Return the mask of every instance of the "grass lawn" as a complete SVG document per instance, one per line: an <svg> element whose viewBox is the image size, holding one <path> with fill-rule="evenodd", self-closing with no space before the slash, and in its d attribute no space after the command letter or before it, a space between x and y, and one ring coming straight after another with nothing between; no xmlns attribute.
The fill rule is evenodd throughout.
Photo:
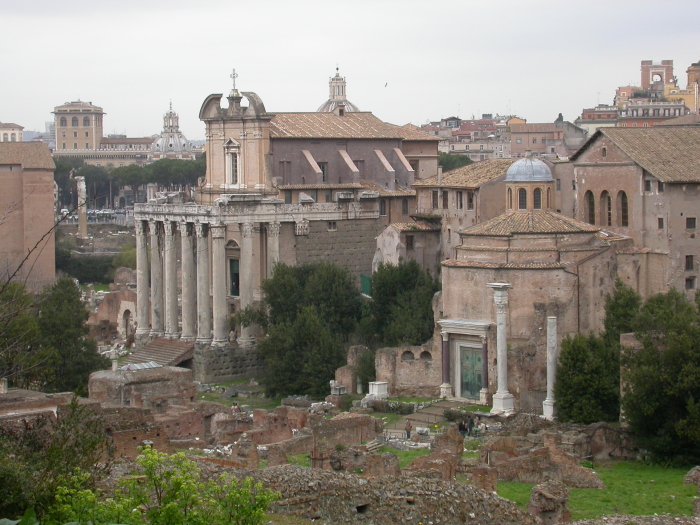
<svg viewBox="0 0 700 525"><path fill-rule="evenodd" d="M292 455L287 455L287 459L290 465L296 465L306 467L310 467L310 456L307 452L306 454Z"/></svg>
<svg viewBox="0 0 700 525"><path fill-rule="evenodd" d="M430 451L428 448L417 449L404 451L395 449L387 446L383 446L378 450L382 453L391 453L396 455L399 459L399 464L400 468L404 468L408 465L416 458L423 456L428 455Z"/></svg>
<svg viewBox="0 0 700 525"><path fill-rule="evenodd" d="M641 516L659 514L692 515L693 498L697 495L697 487L693 485L683 485L683 478L688 469L665 468L647 465L634 461L597 464L595 470L606 485L606 489L570 489L570 497L568 507L571 511L573 520L586 519L617 513ZM499 482L497 491L500 496L515 502L523 509L528 505L532 485L523 483Z"/></svg>

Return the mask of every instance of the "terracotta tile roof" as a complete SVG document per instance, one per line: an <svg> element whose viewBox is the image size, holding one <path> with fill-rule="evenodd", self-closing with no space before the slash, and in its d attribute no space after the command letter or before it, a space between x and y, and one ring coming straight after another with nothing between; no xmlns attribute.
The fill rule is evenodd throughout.
<svg viewBox="0 0 700 525"><path fill-rule="evenodd" d="M371 113L367 112L346 112L343 117L330 113L315 113L276 113L271 122L271 138L278 138L365 139L402 139L404 134L410 133L410 130L399 131L401 127L383 122Z"/></svg>
<svg viewBox="0 0 700 525"><path fill-rule="evenodd" d="M4 123L0 122L0 128L19 128L24 129L24 127L14 123Z"/></svg>
<svg viewBox="0 0 700 525"><path fill-rule="evenodd" d="M700 182L700 126L668 126L656 127L646 128L633 128L611 127L601 128L569 159L574 162L601 134L608 138L636 163L661 181L670 183L695 182Z"/></svg>
<svg viewBox="0 0 700 525"><path fill-rule="evenodd" d="M401 232L422 231L432 231L437 232L441 231L441 226L430 223L431 222L416 220L418 221L406 223L392 223L389 225Z"/></svg>
<svg viewBox="0 0 700 525"><path fill-rule="evenodd" d="M442 187L473 188L477 188L484 184L501 176L505 175L507 170L516 159L495 159L476 162L447 172L442 175ZM418 180L414 181L413 187L438 187L438 177L430 177L432 178Z"/></svg>
<svg viewBox="0 0 700 525"><path fill-rule="evenodd" d="M414 141L438 141L443 140L435 135L423 132L418 129L412 125L406 125L404 126L394 126L397 128L399 134L402 136L403 140ZM393 126L392 124L386 124Z"/></svg>
<svg viewBox="0 0 700 525"><path fill-rule="evenodd" d="M277 189L284 190L293 190L316 189L361 189L365 188L360 184L356 183L339 184L317 183L318 184L310 183L305 184L282 185Z"/></svg>
<svg viewBox="0 0 700 525"><path fill-rule="evenodd" d="M510 126L511 133L526 132L553 132L561 130L553 123L542 123L538 124L532 123L534 124L514 124Z"/></svg>
<svg viewBox="0 0 700 525"><path fill-rule="evenodd" d="M133 138L125 137L104 137L100 139L101 145L110 144L134 144L138 143L143 144L150 144L154 142L155 138L153 137L137 137Z"/></svg>
<svg viewBox="0 0 700 525"><path fill-rule="evenodd" d="M7 164L22 165L23 169L42 169L55 170L55 164L46 144L39 142L0 142L0 165Z"/></svg>
<svg viewBox="0 0 700 525"><path fill-rule="evenodd" d="M477 262L449 259L440 263L444 266L453 267L464 267L494 269L558 269L565 268L567 265L560 263L499 263Z"/></svg>
<svg viewBox="0 0 700 525"><path fill-rule="evenodd" d="M658 123L656 126L666 126L689 125L700 125L700 115L696 114L689 114L675 118Z"/></svg>
<svg viewBox="0 0 700 525"><path fill-rule="evenodd" d="M466 235L491 236L510 236L514 234L568 233L599 232L600 228L565 216L555 212L544 210L537 210L533 211L513 211L505 213L488 221L472 226L458 233Z"/></svg>
<svg viewBox="0 0 700 525"><path fill-rule="evenodd" d="M413 190L396 185L396 188L393 192L385 188L373 181L361 180L360 184L363 188L372 191L377 191L382 196L415 196L416 194L415 190Z"/></svg>

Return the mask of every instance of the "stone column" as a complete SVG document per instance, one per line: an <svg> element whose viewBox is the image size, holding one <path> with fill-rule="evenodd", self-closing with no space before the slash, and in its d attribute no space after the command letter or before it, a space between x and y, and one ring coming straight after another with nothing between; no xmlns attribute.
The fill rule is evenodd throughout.
<svg viewBox="0 0 700 525"><path fill-rule="evenodd" d="M543 404L543 413L544 417L550 420L554 420L555 410L555 405L554 388L556 375L557 357L557 318L550 315L547 319L547 396Z"/></svg>
<svg viewBox="0 0 700 525"><path fill-rule="evenodd" d="M149 224L150 236L151 240L150 244L151 272L151 326L150 337L162 337L164 334L164 315L163 268L162 249L163 247L162 222L151 220Z"/></svg>
<svg viewBox="0 0 700 525"><path fill-rule="evenodd" d="M267 276L268 278L272 277L272 274L275 264L279 262L279 242L280 222L272 222L267 224L267 252L268 256L267 265Z"/></svg>
<svg viewBox="0 0 700 525"><path fill-rule="evenodd" d="M186 341L195 341L196 307L196 278L194 258L193 227L192 223L182 222L180 224L181 248L182 306L182 327L181 340Z"/></svg>
<svg viewBox="0 0 700 525"><path fill-rule="evenodd" d="M164 256L165 282L165 337L176 340L179 336L179 328L178 323L179 319L178 302L177 263L176 233L177 231L176 224L171 221L165 221L163 224L165 233Z"/></svg>
<svg viewBox="0 0 700 525"><path fill-rule="evenodd" d="M440 394L441 398L452 397L452 390L450 378L450 357L449 334L445 332L441 332L442 340L442 383L440 387Z"/></svg>
<svg viewBox="0 0 700 525"><path fill-rule="evenodd" d="M140 339L149 334L150 328L149 309L150 311L148 267L148 241L147 237L148 227L147 222L140 220L136 220L134 224L136 235L136 252L137 306L136 319L137 323L136 338Z"/></svg>
<svg viewBox="0 0 700 525"><path fill-rule="evenodd" d="M226 281L226 268L225 235L226 227L222 224L211 225L212 247L213 298L213 345L222 346L228 342L228 332L226 296L227 296Z"/></svg>
<svg viewBox="0 0 700 525"><path fill-rule="evenodd" d="M496 308L497 318L497 391L493 398L493 404L492 413L498 413L509 414L514 412L514 396L508 391L507 344L507 322L508 290L511 285L507 283L488 283L487 286L494 289L494 300Z"/></svg>
<svg viewBox="0 0 700 525"><path fill-rule="evenodd" d="M240 308L242 309L253 304L253 300L253 224L248 222L239 225L241 236L240 263ZM254 341L253 326L242 327L239 342L241 346L251 345Z"/></svg>
<svg viewBox="0 0 700 525"><path fill-rule="evenodd" d="M207 344L211 342L211 309L210 286L208 232L210 226L205 223L195 223L195 229L197 240L197 305L198 321L196 343Z"/></svg>
<svg viewBox="0 0 700 525"><path fill-rule="evenodd" d="M487 404L488 399L488 343L486 337L482 335L482 387L480 391L480 403Z"/></svg>

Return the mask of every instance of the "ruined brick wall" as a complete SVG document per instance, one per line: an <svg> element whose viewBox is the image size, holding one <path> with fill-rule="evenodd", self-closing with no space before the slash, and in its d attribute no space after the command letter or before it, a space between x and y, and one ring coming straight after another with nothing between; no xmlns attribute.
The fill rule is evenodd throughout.
<svg viewBox="0 0 700 525"><path fill-rule="evenodd" d="M157 414L153 417L157 423L160 424L169 439L189 439L198 437L203 440L206 436L204 424L204 420L201 414L195 410L182 407L171 407L166 414Z"/></svg>
<svg viewBox="0 0 700 525"><path fill-rule="evenodd" d="M55 415L59 406L69 404L75 395L72 393L64 393L48 394L32 391L12 388L5 394L0 394L0 417L6 415L10 417L20 416L24 413L39 411L50 411Z"/></svg>
<svg viewBox="0 0 700 525"><path fill-rule="evenodd" d="M314 443L314 436L306 430L289 439L267 445L268 451L272 451L272 454L282 455L296 455L308 453L312 451Z"/></svg>
<svg viewBox="0 0 700 525"><path fill-rule="evenodd" d="M195 346L193 359L195 374L195 380L205 384L214 383L220 383L260 377L264 374L264 360L257 350L257 345L248 347L229 346L223 347L215 347L207 346L201 347Z"/></svg>
<svg viewBox="0 0 700 525"><path fill-rule="evenodd" d="M396 348L383 348L377 351L375 359L376 381L386 381L388 385L388 391L391 396L422 397L438 397L442 377L441 360L441 354L435 355L432 341L420 346L407 346Z"/></svg>
<svg viewBox="0 0 700 525"><path fill-rule="evenodd" d="M127 407L102 407L101 414L105 421L105 433L112 438L116 458L123 457L134 457L139 454L138 447L144 445L146 441L151 441L153 448L166 453L171 452L166 432L155 420L150 410L141 408Z"/></svg>
<svg viewBox="0 0 700 525"><path fill-rule="evenodd" d="M307 419L307 414L305 410L296 409L291 407L282 406L277 408L271 413L264 410L254 410L253 415L254 429L248 432L249 437L258 444L266 444L286 440L292 437L292 429L302 429L306 424Z"/></svg>
<svg viewBox="0 0 700 525"><path fill-rule="evenodd" d="M358 445L375 439L377 435L382 434L382 421L367 415L343 413L330 420L318 415L310 415L308 421L308 425L317 441L325 441L332 445L341 444L346 446L353 445Z"/></svg>

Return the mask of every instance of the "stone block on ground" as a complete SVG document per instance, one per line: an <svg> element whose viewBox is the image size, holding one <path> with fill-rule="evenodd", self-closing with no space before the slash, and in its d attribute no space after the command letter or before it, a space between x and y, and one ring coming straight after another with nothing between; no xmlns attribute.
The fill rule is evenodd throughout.
<svg viewBox="0 0 700 525"><path fill-rule="evenodd" d="M558 482L547 482L533 487L528 507L528 512L532 515L541 519L544 525L553 525L571 522L571 514L567 507L567 503L569 498L569 491L564 485Z"/></svg>
<svg viewBox="0 0 700 525"><path fill-rule="evenodd" d="M700 465L693 468L685 475L683 483L686 484L696 484L694 485L700 484Z"/></svg>

